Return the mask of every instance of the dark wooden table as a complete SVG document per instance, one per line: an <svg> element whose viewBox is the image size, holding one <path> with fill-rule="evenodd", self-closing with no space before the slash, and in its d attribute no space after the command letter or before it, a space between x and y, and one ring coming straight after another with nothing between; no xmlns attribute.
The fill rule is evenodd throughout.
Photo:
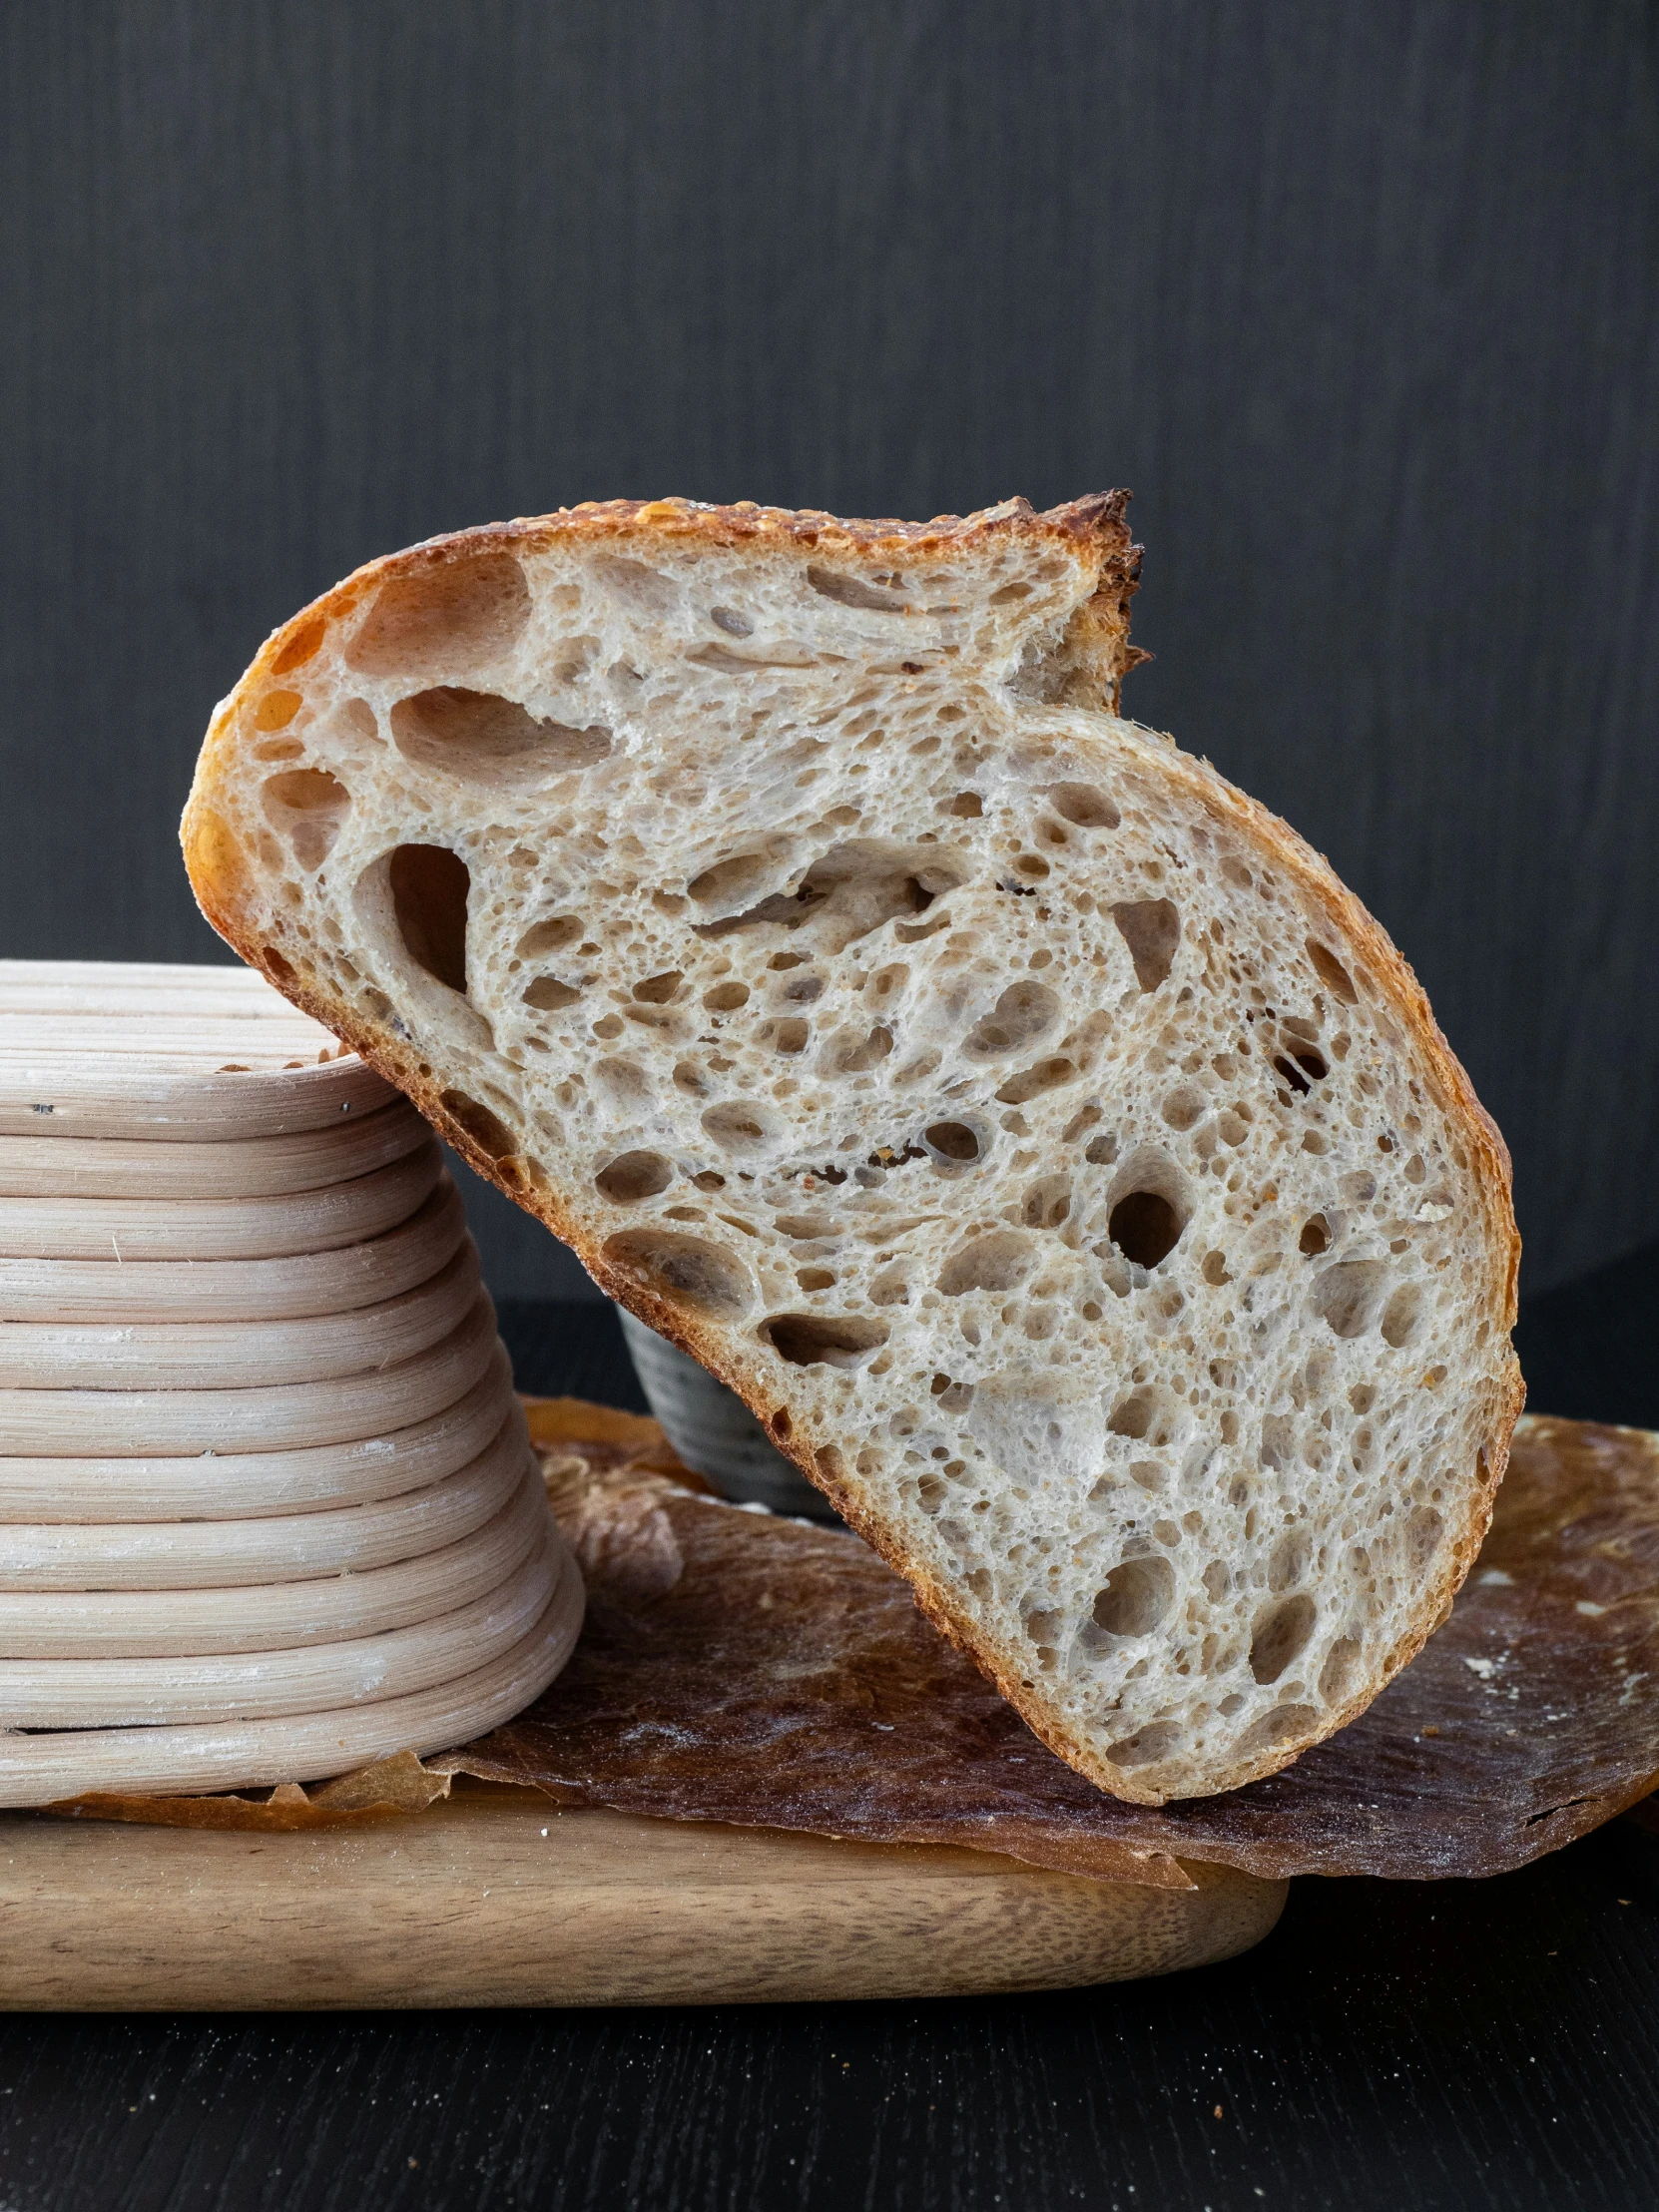
<svg viewBox="0 0 1659 2212"><path fill-rule="evenodd" d="M653 2012L0 2018L0 2212L357 2212L358 2207L736 2212L798 2206L936 2212L1204 2212L1621 2208L1659 2205L1659 1842L1624 1822L1528 1870L1480 1885L1300 1881L1278 1932L1243 1959L1171 1979L1074 1993L971 2001ZM1654 1255L1528 1314L1521 1346L1541 1406L1653 1421ZM513 1307L502 1315L523 1386L639 1402L606 1309Z"/></svg>

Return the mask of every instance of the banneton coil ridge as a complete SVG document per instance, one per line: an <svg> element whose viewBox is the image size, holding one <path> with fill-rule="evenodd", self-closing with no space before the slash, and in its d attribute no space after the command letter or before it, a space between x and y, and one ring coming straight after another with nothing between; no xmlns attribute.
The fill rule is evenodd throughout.
<svg viewBox="0 0 1659 2212"><path fill-rule="evenodd" d="M232 1790L328 1777L400 1751L434 1753L502 1723L540 1694L564 1666L582 1622L583 1582L553 1522L460 1204L430 1130L395 1090L251 972L233 968L0 961L0 1808L36 1807L85 1793Z"/></svg>

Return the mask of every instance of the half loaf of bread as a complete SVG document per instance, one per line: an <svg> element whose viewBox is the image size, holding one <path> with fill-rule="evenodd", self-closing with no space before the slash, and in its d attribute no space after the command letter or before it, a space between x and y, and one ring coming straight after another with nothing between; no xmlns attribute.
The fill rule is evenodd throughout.
<svg viewBox="0 0 1659 2212"><path fill-rule="evenodd" d="M276 633L212 723L183 830L192 878L206 915L240 952L402 1087L473 1163L574 1247L602 1287L725 1379L1054 1749L1107 1790L1144 1802L1217 1791L1274 1771L1361 1711L1443 1617L1483 1535L1521 1392L1509 1342L1517 1254L1504 1151L1398 952L1316 852L1212 770L1117 714L1138 558L1115 493L1036 515L1024 501L920 526L675 501L595 505L432 541L364 568Z"/></svg>

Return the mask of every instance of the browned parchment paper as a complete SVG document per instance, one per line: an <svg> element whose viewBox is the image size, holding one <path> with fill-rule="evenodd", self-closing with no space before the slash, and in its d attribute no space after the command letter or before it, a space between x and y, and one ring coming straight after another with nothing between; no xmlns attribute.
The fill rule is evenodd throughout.
<svg viewBox="0 0 1659 2212"><path fill-rule="evenodd" d="M235 1795L177 1796L92 1792L42 1809L60 1817L218 1830L279 1832L369 1824L420 1809L450 1794L450 1776L427 1770L412 1752L402 1752L335 1780L306 1787L290 1782L279 1785L263 1799Z"/></svg>
<svg viewBox="0 0 1659 2212"><path fill-rule="evenodd" d="M686 1489L652 1424L596 1426L569 1400L532 1409L557 1515L589 1578L588 1627L565 1675L526 1715L436 1766L493 1781L535 1784L560 1799L670 1818L769 1826L857 1839L964 1843L1075 1873L1182 1885L1178 1859L1223 1862L1268 1877L1308 1873L1423 1878L1493 1874L1522 1864L1613 1817L1659 1781L1659 1437L1538 1417L1522 1421L1487 1543L1446 1627L1361 1720L1280 1775L1225 1796L1144 1809L1104 1796L1045 1749L979 1675L914 1610L907 1587L854 1537L724 1505Z"/></svg>

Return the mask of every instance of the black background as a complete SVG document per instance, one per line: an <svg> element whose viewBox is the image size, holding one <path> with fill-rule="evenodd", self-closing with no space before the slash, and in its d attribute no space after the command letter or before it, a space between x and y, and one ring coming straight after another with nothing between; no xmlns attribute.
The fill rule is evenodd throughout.
<svg viewBox="0 0 1659 2212"><path fill-rule="evenodd" d="M1651 5L1290 0L565 0L82 1L0 9L0 950L31 956L222 957L190 901L174 830L205 720L272 627L357 562L438 530L597 496L680 493L912 516L1129 483L1149 556L1136 633L1159 657L1131 682L1128 710L1207 755L1326 849L1401 943L1515 1152L1529 1293L1624 1254L1659 1232L1659 1033L1653 984L1659 893L1659 14ZM478 1217L492 1282L505 1295L571 1295L574 1266L504 1204Z"/></svg>
<svg viewBox="0 0 1659 2212"><path fill-rule="evenodd" d="M0 951L29 956L223 957L191 905L174 831L206 717L272 627L357 562L434 531L590 497L679 493L909 515L1129 483L1149 557L1129 711L1205 754L1325 847L1401 943L1514 1149L1527 1253L1522 1353L1551 1407L1657 1421L1652 1263L1627 1257L1586 1293L1554 1289L1659 1233L1659 1044L1653 960L1659 882L1659 12L1637 0L10 0L0 15ZM1499 1883L1423 1887L1304 1883L1267 1945L1205 1975L1051 1998L708 2014L68 2020L0 2024L0 2205L16 2212L385 2206L1120 2208L1647 2206L1655 2196L1659 1848L1620 1828ZM525 1381L624 1394L617 1351L571 1366L572 1311L518 1304L504 1314ZM573 1293L573 1265L508 1207L478 1204L491 1282L512 1300Z"/></svg>

